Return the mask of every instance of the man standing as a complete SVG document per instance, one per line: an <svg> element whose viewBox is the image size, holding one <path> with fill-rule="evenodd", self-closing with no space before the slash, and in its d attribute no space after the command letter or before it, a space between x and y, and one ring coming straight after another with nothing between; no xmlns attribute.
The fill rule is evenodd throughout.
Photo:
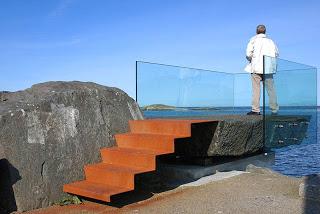
<svg viewBox="0 0 320 214"><path fill-rule="evenodd" d="M275 59L279 54L278 49L274 42L266 36L266 27L263 25L258 25L256 31L256 35L251 38L247 46L246 53L246 57L249 62L244 71L251 73L252 87L252 110L246 114L249 115L260 115L260 82L262 81L265 85L269 98L269 104L272 114L277 114L279 107L277 103L277 99L273 79L273 75L276 70L276 64ZM264 56L266 56L265 61L265 74L264 71L264 65L263 61Z"/></svg>

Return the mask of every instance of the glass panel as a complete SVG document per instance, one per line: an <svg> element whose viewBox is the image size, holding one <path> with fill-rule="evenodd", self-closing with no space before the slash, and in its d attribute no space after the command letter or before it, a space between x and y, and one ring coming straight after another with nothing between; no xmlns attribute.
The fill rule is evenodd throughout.
<svg viewBox="0 0 320 214"><path fill-rule="evenodd" d="M234 76L233 74L190 68L150 63L141 62L137 62L137 101L144 111L144 115L147 117L176 117L212 115L225 113L233 111L234 101Z"/></svg>
<svg viewBox="0 0 320 214"><path fill-rule="evenodd" d="M245 114L251 110L251 99L252 95L251 80L250 74L246 73L230 73L175 66L144 62L137 62L137 100L144 113L147 118L172 117L205 116L227 114ZM261 98L261 107L263 103Z"/></svg>
<svg viewBox="0 0 320 214"><path fill-rule="evenodd" d="M264 88L263 94L264 106L264 116L265 144L267 148L277 151L277 158L292 162L289 168L285 169L283 163L281 171L286 174L299 174L298 171L306 167L313 167L320 169L320 163L315 161L319 159L314 156L314 150L320 151L320 147L317 141L317 68L277 58L265 56L264 61Z"/></svg>
<svg viewBox="0 0 320 214"><path fill-rule="evenodd" d="M252 89L251 84L251 77L249 73L238 73L234 74L234 114L240 114L244 115L251 110ZM262 106L262 101L261 104Z"/></svg>

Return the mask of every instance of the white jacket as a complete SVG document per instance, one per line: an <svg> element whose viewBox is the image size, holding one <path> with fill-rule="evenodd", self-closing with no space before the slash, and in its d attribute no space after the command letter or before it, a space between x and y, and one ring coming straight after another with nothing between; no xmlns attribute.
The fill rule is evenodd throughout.
<svg viewBox="0 0 320 214"><path fill-rule="evenodd" d="M250 73L254 73L263 74L263 56L270 56L265 58L265 72L266 74L275 73L276 69L276 59L279 55L279 53L278 49L276 45L271 39L267 38L265 34L257 34L257 35L251 38L247 46L246 52L246 56L252 59L250 63L246 66L245 71L249 72Z"/></svg>

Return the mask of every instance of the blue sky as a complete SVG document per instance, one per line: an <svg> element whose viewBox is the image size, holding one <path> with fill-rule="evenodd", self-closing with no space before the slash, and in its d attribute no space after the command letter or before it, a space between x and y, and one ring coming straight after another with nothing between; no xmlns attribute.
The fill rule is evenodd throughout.
<svg viewBox="0 0 320 214"><path fill-rule="evenodd" d="M105 85L119 87L133 97L135 96L135 61L139 60L156 62L229 72L242 72L246 62L244 56L246 45L250 37L254 35L256 24L264 23L267 27L268 34L279 46L281 58L292 60L320 67L320 14L320 1L227 1L203 0L47 0L0 0L0 90L16 90L25 88L35 83L51 80L71 80L94 81Z"/></svg>

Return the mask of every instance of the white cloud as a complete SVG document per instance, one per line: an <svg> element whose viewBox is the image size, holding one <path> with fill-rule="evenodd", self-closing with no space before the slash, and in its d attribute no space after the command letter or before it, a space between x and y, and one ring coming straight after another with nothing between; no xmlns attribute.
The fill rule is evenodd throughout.
<svg viewBox="0 0 320 214"><path fill-rule="evenodd" d="M47 15L50 17L57 17L62 15L65 11L74 1L75 0L61 0L57 6Z"/></svg>

